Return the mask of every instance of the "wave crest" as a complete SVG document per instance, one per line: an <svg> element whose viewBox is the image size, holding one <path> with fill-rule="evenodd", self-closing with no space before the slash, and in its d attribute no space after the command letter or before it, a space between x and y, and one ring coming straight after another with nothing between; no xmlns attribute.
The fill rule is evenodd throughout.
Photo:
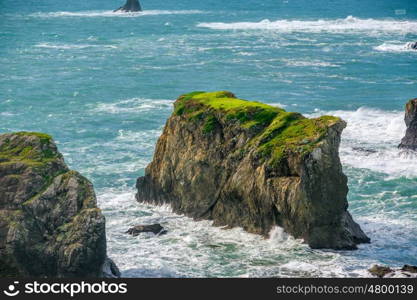
<svg viewBox="0 0 417 300"><path fill-rule="evenodd" d="M123 12L116 12L109 10L104 11L85 11L73 12L65 11L42 13L36 13L29 15L33 17L47 18L70 17L137 17L159 15L168 15L191 14L201 14L205 12L198 10L150 10L139 12L131 12L127 13Z"/></svg>
<svg viewBox="0 0 417 300"><path fill-rule="evenodd" d="M416 52L417 54L417 50L412 48L411 45L412 43L408 42L410 43L402 44L394 44L384 43L378 46L374 47L374 51L375 50L383 52Z"/></svg>
<svg viewBox="0 0 417 300"><path fill-rule="evenodd" d="M417 33L417 22L406 20L370 19L364 19L356 18L352 16L342 19L324 20L322 19L313 21L293 20L282 19L284 20L271 21L267 19L259 22L247 22L225 23L220 22L206 23L199 23L197 27L207 28L217 30L270 30L287 33L292 32L307 32L318 33L322 32L339 33L355 33L359 32L390 33L402 34L409 33Z"/></svg>

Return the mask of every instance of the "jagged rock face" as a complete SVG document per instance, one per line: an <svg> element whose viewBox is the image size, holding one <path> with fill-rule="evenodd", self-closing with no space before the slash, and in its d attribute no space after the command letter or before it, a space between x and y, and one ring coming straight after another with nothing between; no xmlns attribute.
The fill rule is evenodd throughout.
<svg viewBox="0 0 417 300"><path fill-rule="evenodd" d="M102 276L101 269L106 257L105 218L97 207L95 194L91 183L77 172L69 170L51 137L45 134L21 132L17 133L0 135L0 277L11 276L54 277L91 277Z"/></svg>
<svg viewBox="0 0 417 300"><path fill-rule="evenodd" d="M154 159L147 168L144 176L137 180L137 200L157 204L169 203L175 212L182 213L197 219L212 219L217 226L239 226L250 232L267 236L273 226L278 225L297 238L303 238L312 248L355 249L358 243L370 241L347 212L347 177L343 174L338 152L341 134L346 122L334 117L326 116L315 119L308 119L297 113L291 113L265 104L237 99L231 92L218 92L212 93L194 92L180 97L175 103L175 111L166 123L163 133L157 143Z"/></svg>
<svg viewBox="0 0 417 300"><path fill-rule="evenodd" d="M140 4L138 0L127 0L125 5L116 10L115 11L115 12L119 11L124 12L135 12L142 11L141 5Z"/></svg>
<svg viewBox="0 0 417 300"><path fill-rule="evenodd" d="M406 134L403 138L399 147L400 148L404 149L417 150L417 99L412 99L406 104L405 113L405 122L407 127Z"/></svg>

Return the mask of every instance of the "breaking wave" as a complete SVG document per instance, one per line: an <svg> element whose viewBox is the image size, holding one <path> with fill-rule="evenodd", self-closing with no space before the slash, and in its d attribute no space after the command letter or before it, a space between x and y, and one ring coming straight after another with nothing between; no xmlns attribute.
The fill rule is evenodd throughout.
<svg viewBox="0 0 417 300"><path fill-rule="evenodd" d="M417 54L417 50L411 48L411 43L401 44L396 44L384 43L380 45L373 48L375 49L375 50L383 52L416 52Z"/></svg>
<svg viewBox="0 0 417 300"><path fill-rule="evenodd" d="M333 111L319 112L320 115L325 114L336 115L347 121L347 126L342 135L342 141L340 149L340 155L343 165L361 169L368 169L372 171L386 174L390 178L404 177L411 178L417 177L417 160L415 156L411 155L406 155L397 147L405 133L406 127L403 120L404 116L404 112L394 111L386 111L375 109L362 107L355 111Z"/></svg>
<svg viewBox="0 0 417 300"><path fill-rule="evenodd" d="M415 21L406 20L372 19L362 19L351 16L341 19L326 20L322 19L313 21L291 20L283 19L284 20L271 21L267 19L257 22L246 22L224 23L220 22L204 23L200 23L196 26L217 30L270 30L287 33L290 32L308 32L317 33L324 32L348 34L351 33L361 33L365 32L376 33L404 34L409 33L417 33L417 22Z"/></svg>
<svg viewBox="0 0 417 300"><path fill-rule="evenodd" d="M36 17L47 18L70 17L140 17L144 16L165 15L170 15L193 14L201 14L205 12L198 10L150 10L139 12L128 12L130 13L122 12L115 12L111 10L106 10L104 11L85 11L73 12L65 11L42 13L34 13L29 16Z"/></svg>

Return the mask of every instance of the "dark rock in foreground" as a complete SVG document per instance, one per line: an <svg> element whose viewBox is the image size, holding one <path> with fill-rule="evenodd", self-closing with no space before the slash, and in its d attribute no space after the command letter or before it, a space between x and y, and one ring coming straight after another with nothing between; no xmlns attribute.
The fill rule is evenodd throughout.
<svg viewBox="0 0 417 300"><path fill-rule="evenodd" d="M394 271L390 268L385 266L373 265L368 271L373 275L377 277L381 278L385 277L388 274L393 272Z"/></svg>
<svg viewBox="0 0 417 300"><path fill-rule="evenodd" d="M137 12L142 11L141 5L140 4L138 0L127 0L125 5L113 11L116 12Z"/></svg>
<svg viewBox="0 0 417 300"><path fill-rule="evenodd" d="M33 277L102 277L102 265L106 259L105 219L96 203L96 197L91 183L77 172L69 170L51 137L45 134L21 132L0 135L0 277L16 276Z"/></svg>
<svg viewBox="0 0 417 300"><path fill-rule="evenodd" d="M385 266L375 265L368 269L369 273L373 275L374 276L381 278L388 277L410 277L417 278L417 266L404 265L401 269L395 269Z"/></svg>
<svg viewBox="0 0 417 300"><path fill-rule="evenodd" d="M405 265L400 269L403 271L409 272L412 273L417 273L417 266Z"/></svg>
<svg viewBox="0 0 417 300"><path fill-rule="evenodd" d="M130 234L134 236L138 236L141 233L147 232L151 232L155 234L156 235L162 235L167 233L167 231L159 224L153 224L151 225L138 225L133 227L129 229L126 233Z"/></svg>
<svg viewBox="0 0 417 300"><path fill-rule="evenodd" d="M175 104L175 111L166 123L163 133L157 142L156 151L152 162L147 168L144 176L137 180L137 201L159 204L169 203L175 212L182 213L197 219L212 219L217 226L242 227L247 231L267 236L273 226L279 226L297 238L302 238L313 248L356 249L356 244L370 242L368 238L353 220L347 209L347 177L343 174L338 152L341 132L347 124L338 118L329 116L312 119L265 104L237 99L231 92L216 92L212 93L196 92L179 97Z"/></svg>
<svg viewBox="0 0 417 300"><path fill-rule="evenodd" d="M399 147L400 148L402 149L417 150L417 98L411 100L406 104L405 111L405 122L407 127L406 134L403 138Z"/></svg>

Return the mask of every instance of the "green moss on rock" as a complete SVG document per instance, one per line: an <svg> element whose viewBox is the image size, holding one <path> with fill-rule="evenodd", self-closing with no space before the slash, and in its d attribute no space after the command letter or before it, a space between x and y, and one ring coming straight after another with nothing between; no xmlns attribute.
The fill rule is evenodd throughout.
<svg viewBox="0 0 417 300"><path fill-rule="evenodd" d="M37 166L41 166L58 158L60 158L60 154L56 150L51 136L46 134L34 132L19 132L14 134L10 138L6 138L5 142L0 145L0 164L7 164L19 162L35 167Z"/></svg>
<svg viewBox="0 0 417 300"><path fill-rule="evenodd" d="M185 116L190 120L194 120L204 119L203 133L211 133L215 128L217 123L236 121L244 129L256 128L261 129L249 143L250 146L256 145L260 156L269 161L272 165L276 165L289 151L304 154L311 152L316 144L320 142L327 132L327 128L340 121L339 118L331 116L324 116L312 119L306 118L298 113L288 112L281 108L254 101L249 101L236 98L234 94L226 91L212 92L207 93L199 91L180 96L174 105L174 114L178 116Z"/></svg>

